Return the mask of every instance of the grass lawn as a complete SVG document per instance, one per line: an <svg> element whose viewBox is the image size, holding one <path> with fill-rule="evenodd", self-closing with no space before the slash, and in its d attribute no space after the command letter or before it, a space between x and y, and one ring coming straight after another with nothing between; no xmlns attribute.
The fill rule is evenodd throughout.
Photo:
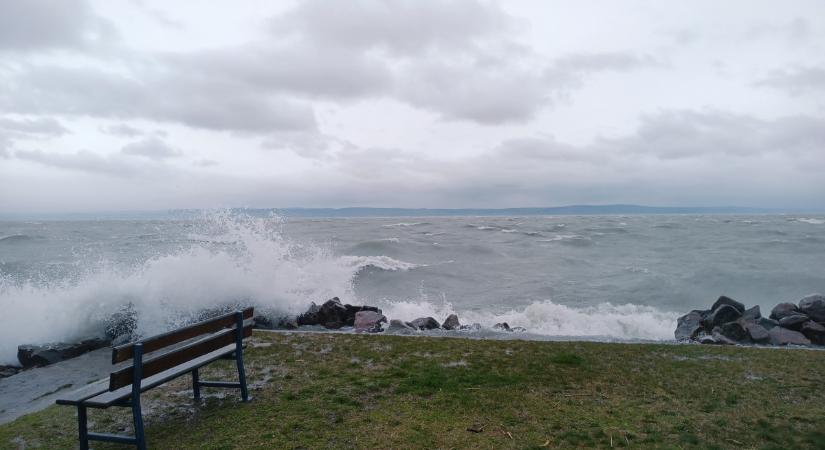
<svg viewBox="0 0 825 450"><path fill-rule="evenodd" d="M747 448L764 449L825 448L825 351L673 345L566 342L493 341L462 339L342 334L273 333L255 331L246 354L248 380L254 385L252 402L241 404L235 391L204 388L205 399L197 405L191 398L190 379L182 378L148 392L143 400L148 446L153 449L396 448L640 448ZM77 448L75 408L54 406L0 427L0 448ZM132 432L129 409L115 408L89 411L92 431ZM234 374L232 362L219 362L202 371L202 379L228 378ZM92 443L95 449L133 448L110 444Z"/></svg>

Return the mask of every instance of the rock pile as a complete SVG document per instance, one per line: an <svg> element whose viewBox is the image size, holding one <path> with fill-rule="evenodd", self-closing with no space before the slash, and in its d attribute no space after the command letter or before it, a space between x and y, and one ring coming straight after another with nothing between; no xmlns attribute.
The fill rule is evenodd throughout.
<svg viewBox="0 0 825 450"><path fill-rule="evenodd" d="M677 341L695 341L706 344L821 345L825 345L825 296L817 293L802 298L798 303L780 303L773 308L768 318L762 317L759 305L746 309L744 304L722 295L708 310L694 310L678 319L675 337Z"/></svg>

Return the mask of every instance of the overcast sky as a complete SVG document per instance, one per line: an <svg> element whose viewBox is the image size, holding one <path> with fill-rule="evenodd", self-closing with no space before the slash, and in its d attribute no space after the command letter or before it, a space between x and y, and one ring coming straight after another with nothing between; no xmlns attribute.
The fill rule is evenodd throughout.
<svg viewBox="0 0 825 450"><path fill-rule="evenodd" d="M685 206L825 207L825 1L806 1L661 1L471 1L160 1L0 0L0 213L228 207L349 206L440 207L509 207L620 203Z"/></svg>

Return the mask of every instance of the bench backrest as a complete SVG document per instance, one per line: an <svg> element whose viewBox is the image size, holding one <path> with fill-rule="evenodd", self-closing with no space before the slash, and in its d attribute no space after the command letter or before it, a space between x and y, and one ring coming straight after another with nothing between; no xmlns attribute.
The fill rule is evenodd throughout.
<svg viewBox="0 0 825 450"><path fill-rule="evenodd" d="M238 343L252 334L253 307L249 307L241 311L226 314L179 329L113 348L112 353L112 364L135 358L135 344L142 344L142 350L138 352L140 359L139 378L144 379L199 357L233 343ZM110 391L132 384L135 380L135 361L130 365L111 371L109 387ZM163 349L188 340L192 341L179 346ZM141 354L157 352L145 358Z"/></svg>

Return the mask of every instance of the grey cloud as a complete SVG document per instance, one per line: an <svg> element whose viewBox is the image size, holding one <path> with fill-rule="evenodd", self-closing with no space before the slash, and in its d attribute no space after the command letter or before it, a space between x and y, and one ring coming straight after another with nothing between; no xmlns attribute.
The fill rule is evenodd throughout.
<svg viewBox="0 0 825 450"><path fill-rule="evenodd" d="M641 55L628 52L607 52L603 53L587 53L571 54L558 58L550 69L578 73L588 73L604 71L626 71L651 67L660 67L665 64L656 58L645 54Z"/></svg>
<svg viewBox="0 0 825 450"><path fill-rule="evenodd" d="M800 66L789 69L783 69L775 70L760 80L756 82L757 86L779 89L791 95L796 96L811 92L820 93L825 93L825 68L817 66Z"/></svg>
<svg viewBox="0 0 825 450"><path fill-rule="evenodd" d="M797 17L789 21L780 23L763 23L751 25L745 31L743 36L747 39L762 38L776 36L783 37L793 42L796 42L812 38L813 32L810 22L806 19L801 17Z"/></svg>
<svg viewBox="0 0 825 450"><path fill-rule="evenodd" d="M0 118L0 130L4 130L12 135L23 136L57 137L69 133L69 130L62 126L60 122L53 118L18 119Z"/></svg>
<svg viewBox="0 0 825 450"><path fill-rule="evenodd" d="M132 138L145 135L145 133L141 130L131 126L124 124L118 124L116 125L102 126L98 128L101 132L112 135Z"/></svg>
<svg viewBox="0 0 825 450"><path fill-rule="evenodd" d="M127 155L140 156L157 160L169 158L178 157L182 155L181 151L171 147L162 140L156 137L150 137L125 145L121 150L122 153Z"/></svg>
<svg viewBox="0 0 825 450"><path fill-rule="evenodd" d="M9 111L32 114L60 114L122 119L139 118L177 122L197 128L243 132L266 132L276 130L315 129L314 113L309 105L273 95L268 95L230 81L198 76L181 76L175 73L140 73L130 76L88 68L75 68L28 65L12 74L0 93L0 108Z"/></svg>
<svg viewBox="0 0 825 450"><path fill-rule="evenodd" d="M317 40L325 46L342 46L359 48L363 50L382 49L403 54L415 54L436 48L443 49L463 48L474 45L475 39L493 36L512 29L515 21L495 4L471 0L462 0L427 2L408 0L333 2L318 0L302 1L292 11L273 19L271 25L277 35L292 34Z"/></svg>
<svg viewBox="0 0 825 450"><path fill-rule="evenodd" d="M35 162L47 166L64 169L68 169L94 173L101 173L116 176L128 177L137 174L138 170L134 165L131 165L124 161L113 157L104 157L92 152L83 150L73 153L64 154L62 153L49 153L38 150L17 150L14 154L15 157L20 159Z"/></svg>
<svg viewBox="0 0 825 450"><path fill-rule="evenodd" d="M197 167L203 167L201 168L216 166L220 164L217 161L209 159L200 159L193 162L193 165Z"/></svg>
<svg viewBox="0 0 825 450"><path fill-rule="evenodd" d="M110 24L94 14L86 0L0 0L0 50L25 51L54 48L82 47L100 41L113 39L116 34Z"/></svg>

